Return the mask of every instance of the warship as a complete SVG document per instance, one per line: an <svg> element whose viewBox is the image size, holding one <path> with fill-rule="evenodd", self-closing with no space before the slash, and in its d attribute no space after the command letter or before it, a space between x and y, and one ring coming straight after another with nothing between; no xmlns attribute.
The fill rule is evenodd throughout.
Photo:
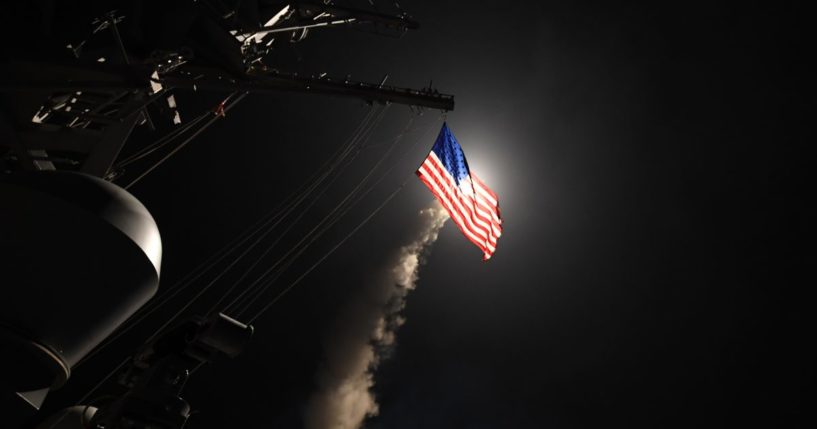
<svg viewBox="0 0 817 429"><path fill-rule="evenodd" d="M252 317L242 310L265 290L263 281L236 293L191 319L170 318L110 374L126 391L99 403L89 403L90 392L60 412L43 415L38 411L48 394L70 382L72 370L196 279L168 291L161 283L162 240L150 210L127 190L203 133L250 94L292 93L355 98L377 107L403 103L415 109L454 110L454 97L430 87L416 89L391 86L385 77L378 82L362 82L317 71L306 75L270 65L269 57L325 28L355 29L394 38L420 27L397 3L360 9L331 1L181 0L166 2L33 2L9 7L6 18L17 20L30 34L12 34L0 67L0 244L3 272L0 305L0 394L5 428L183 428L190 414L190 405L180 397L186 380L202 364L240 353L253 334ZM368 131L379 112L374 106L349 142L328 161L327 170L338 169ZM263 219L216 258L234 258L236 249L255 239L275 218ZM211 94L218 101L206 106L182 106L176 96L187 93ZM315 177L301 189L311 192L330 175ZM295 210L303 200L288 200L286 210ZM138 128L149 140L131 138ZM318 229L332 225L331 218Z"/></svg>

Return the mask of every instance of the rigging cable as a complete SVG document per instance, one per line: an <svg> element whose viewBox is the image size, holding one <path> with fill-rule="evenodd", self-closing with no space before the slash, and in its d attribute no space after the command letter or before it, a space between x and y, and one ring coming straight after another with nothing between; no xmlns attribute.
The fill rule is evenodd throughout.
<svg viewBox="0 0 817 429"><path fill-rule="evenodd" d="M164 323L150 336L146 342L149 342L156 338L165 329L179 317L207 291L215 284L215 281L211 281L190 300L168 320ZM233 267L237 261L233 261L227 269L227 270ZM216 277L221 278L226 272L226 269ZM377 118L382 118L382 114L385 110L383 108ZM243 257L248 251L245 251L241 256ZM350 151L344 151L347 156Z"/></svg>
<svg viewBox="0 0 817 429"><path fill-rule="evenodd" d="M284 230L280 232L278 236L256 259L243 273L222 295L219 299L206 314L211 315L215 313L221 303L237 288L240 283L246 279L249 275L275 247L306 213L310 209L314 206L317 202L326 192L333 183L338 179L345 168L351 164L360 152L359 148L345 164L341 165L336 175L327 182L324 187L312 200L306 207L302 208L300 214L290 221L288 226ZM360 140L360 143L356 143L356 146L368 140L370 133L370 129L367 135ZM340 158L336 164L340 164L344 161Z"/></svg>
<svg viewBox="0 0 817 429"><path fill-rule="evenodd" d="M372 108L363 119L353 134L317 171L302 185L273 210L218 252L212 255L168 289L164 293L141 308L122 324L115 334L109 337L78 362L74 367L76 368L126 333L154 312L174 298L222 260L242 246L251 238L268 227L267 234L273 229L325 179L326 171L317 178L322 169L328 165L333 169L350 152L350 148L358 143L368 128L374 126L371 120L376 119L376 109Z"/></svg>
<svg viewBox="0 0 817 429"><path fill-rule="evenodd" d="M278 294L262 308L251 318L247 321L248 325L253 323L288 292L297 285L310 273L325 260L330 256L350 238L360 229L364 226L383 208L403 189L408 180L406 180L394 191L371 213L348 234L295 280Z"/></svg>
<svg viewBox="0 0 817 429"><path fill-rule="evenodd" d="M193 120L170 132L153 143L141 149L135 153L122 160L114 167L121 168L131 164L149 155L168 144L174 139L185 132L191 129L197 124L208 117L212 114L224 117L224 106L236 93L235 91L219 103L215 109L209 110L204 112Z"/></svg>
<svg viewBox="0 0 817 429"><path fill-rule="evenodd" d="M141 149L135 153L123 159L115 165L115 168L122 168L142 159L168 144L180 135L191 129L200 122L213 113L208 110L192 120L168 133L149 145Z"/></svg>
<svg viewBox="0 0 817 429"><path fill-rule="evenodd" d="M283 273L299 257L315 242L377 186L391 170L393 166L386 170L376 182L367 189L361 193L361 188L368 182L372 175L394 150L397 144L410 129L416 117L412 116L403 131L394 138L391 145L369 172L348 195L305 236L279 260L268 269L252 284L225 308L225 312L232 308L236 309L236 315L243 314ZM283 264L273 275L269 280L264 279L281 264Z"/></svg>
<svg viewBox="0 0 817 429"><path fill-rule="evenodd" d="M381 157L375 165L347 196L333 208L331 212L327 215L280 259L263 273L263 274L228 305L225 309L226 311L235 305L240 305L237 301L243 298L249 291L253 297L252 302L259 295L258 289L266 290L268 283L258 287L255 287L280 264L284 262L284 265L279 271L273 280L280 276L281 271L289 267L294 260L298 257L313 243L332 226L344 216L353 205L348 204L349 199L357 195L360 189L388 156L394 148L406 131L405 130L394 139L390 148ZM298 250L287 263L286 259L292 252ZM406 130L410 127L414 120L413 116L407 125ZM355 203L360 200L351 200ZM255 292L250 291L255 288ZM339 209L341 213L337 213Z"/></svg>
<svg viewBox="0 0 817 429"><path fill-rule="evenodd" d="M258 311L252 317L247 320L246 324L252 324L282 298L282 297L296 286L308 275L347 241L359 230L364 226L381 210L402 190L410 178L406 178L397 189L387 196L385 200L378 206L362 221L334 246L327 251L324 255L285 288L277 294ZM387 171L388 172L397 165L394 163ZM432 129L428 128L424 136ZM414 143L419 142L419 139Z"/></svg>
<svg viewBox="0 0 817 429"><path fill-rule="evenodd" d="M405 179L400 186L391 193L365 218L342 239L331 248L319 259L291 283L268 302L256 313L248 320L247 324L252 324L287 293L296 286L308 275L330 256L364 226L388 204L405 186L409 179ZM97 390L129 361L132 357L128 357L113 369L101 380L84 395L76 404L80 404L93 394ZM373 184L358 198L354 201L352 205L356 204L381 182L386 176L397 164L395 163L386 170L377 181ZM166 323L149 338L146 342L152 341L172 320ZM58 419L51 425L49 429L53 428L63 420L68 414L67 410L65 414ZM408 130L408 125L405 130L394 140L398 141ZM247 239L256 233L247 233ZM416 140L412 147L419 141L420 140ZM413 117L409 124L409 126L414 119ZM341 218L339 217L333 223ZM178 316L178 312L174 318Z"/></svg>
<svg viewBox="0 0 817 429"><path fill-rule="evenodd" d="M128 363L131 357L128 357L114 368L74 404L78 406L85 401L118 371ZM67 408L62 411L62 415L45 429L55 429L71 412L71 408Z"/></svg>
<svg viewBox="0 0 817 429"><path fill-rule="evenodd" d="M190 136L184 140L177 146L151 166L127 185L123 186L124 189L128 189L154 170L184 147L202 132L219 119L225 116L222 114L215 114ZM244 92L235 97L237 98L229 104L224 106L223 111L225 113L245 98L248 93ZM236 94L234 92L228 99Z"/></svg>
<svg viewBox="0 0 817 429"><path fill-rule="evenodd" d="M235 312L236 317L242 316L250 309L252 305L272 284L280 278L284 271L290 267L298 257L306 251L308 245L303 247L279 269L271 279L267 280L265 284L256 290L251 300L247 301L246 297L238 304L239 308ZM344 211L341 216L350 210L351 206L355 205L366 197L380 183L397 164L395 163L385 171L381 177L365 191L348 207ZM322 229L321 234L327 230L339 220L338 218ZM309 244L317 240L316 236Z"/></svg>

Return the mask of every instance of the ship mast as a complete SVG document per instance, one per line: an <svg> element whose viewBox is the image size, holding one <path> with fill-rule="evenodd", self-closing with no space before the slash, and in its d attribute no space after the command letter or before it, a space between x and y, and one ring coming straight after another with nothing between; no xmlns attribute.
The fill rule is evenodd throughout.
<svg viewBox="0 0 817 429"><path fill-rule="evenodd" d="M264 61L280 44L302 41L311 31L333 27L352 27L381 34L399 35L420 26L405 13L389 14L309 1L291 3L272 13L263 25L252 23L237 10L232 9L219 0L206 0L191 4L200 14L198 26L207 30L206 44L199 43L192 49L184 47L174 50L153 50L150 56L141 58L128 49L119 29L129 17L113 10L94 20L89 38L67 46L76 57L75 61L44 61L38 58L9 60L0 69L0 99L15 106L14 116L0 124L0 149L6 149L6 156L0 163L4 170L73 170L112 180L121 174L113 169L134 128L142 124L155 131L161 128L162 119L184 128L174 94L178 91L189 91L238 94L287 92L355 98L371 103L393 103L445 111L454 110L454 97L431 88L413 89L385 85L385 78L378 84L333 77L317 72L305 76L268 67ZM85 52L88 40L107 36L112 42L106 55Z"/></svg>

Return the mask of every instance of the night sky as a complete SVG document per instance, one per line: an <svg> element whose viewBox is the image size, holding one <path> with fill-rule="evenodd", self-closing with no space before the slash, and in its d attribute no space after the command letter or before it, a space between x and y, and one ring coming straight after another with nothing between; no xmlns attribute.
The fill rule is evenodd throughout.
<svg viewBox="0 0 817 429"><path fill-rule="evenodd" d="M576 2L465 2L446 1L400 3L422 26L398 40L353 30L319 30L277 58L281 67L377 82L387 73L391 84L423 88L430 82L442 92L456 95L456 109L445 118L463 147L471 167L499 194L505 229L494 258L487 263L449 220L420 270L417 289L409 294L396 344L374 374L380 414L366 422L368 428L451 428L734 427L750 423L775 427L815 426L814 265L812 192L806 193L807 170L814 162L802 153L814 134L808 130L813 102L802 83L813 48L806 45L800 3L749 4L733 7L708 2L660 6L594 5ZM184 396L198 413L189 419L189 428L249 428L302 427L306 404L340 314L387 268L399 247L414 239L419 212L434 198L412 174L428 152L443 120L439 112L426 110L415 122L389 162L397 164L390 177L295 264L276 287L282 288L331 247L404 180L409 180L402 192L365 227L254 324L257 332L247 350L235 359L209 365L193 375ZM173 283L270 210L319 167L347 137L371 108L361 101L282 93L274 96L253 95L182 152L131 190L152 211L164 238L163 287ZM304 232L356 182L413 114L406 106L390 106L367 147L339 182L292 231ZM157 316L75 374L70 385L48 400L54 409L74 401L163 321ZM218 297L213 294L200 306L203 311Z"/></svg>

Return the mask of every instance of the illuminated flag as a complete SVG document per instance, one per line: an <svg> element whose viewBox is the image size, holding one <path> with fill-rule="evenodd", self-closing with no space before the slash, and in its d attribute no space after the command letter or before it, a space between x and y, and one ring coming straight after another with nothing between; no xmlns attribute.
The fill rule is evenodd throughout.
<svg viewBox="0 0 817 429"><path fill-rule="evenodd" d="M426 186L431 190L466 237L483 251L484 260L489 259L495 251L502 229L502 225L497 195L470 171L462 149L445 122L430 153L416 173Z"/></svg>

